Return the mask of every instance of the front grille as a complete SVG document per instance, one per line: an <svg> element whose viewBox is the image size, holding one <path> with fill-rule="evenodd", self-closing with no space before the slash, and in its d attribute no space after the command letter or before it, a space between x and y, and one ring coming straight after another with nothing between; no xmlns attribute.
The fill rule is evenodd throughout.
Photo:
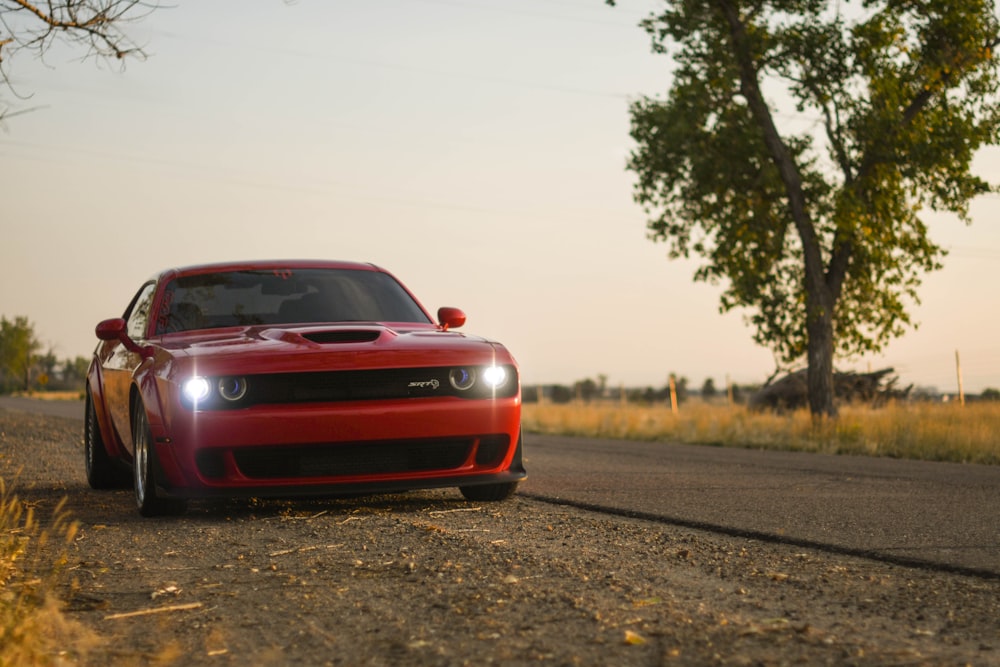
<svg viewBox="0 0 1000 667"><path fill-rule="evenodd" d="M433 387L447 386L447 369L388 369L381 370L322 372L266 375L249 378L248 402L256 403L329 402L363 400L387 400L434 395Z"/></svg>
<svg viewBox="0 0 1000 667"><path fill-rule="evenodd" d="M369 443L355 443L320 445L242 448L233 452L235 462L241 473L249 478L262 479L351 476L407 473L457 468L467 461L475 440L464 438L443 440Z"/></svg>
<svg viewBox="0 0 1000 667"><path fill-rule="evenodd" d="M319 403L350 401L387 400L433 397L458 397L468 399L508 398L517 395L518 385L516 369L512 366L505 366L510 378L506 384L494 394L484 383L478 382L471 388L464 391L455 388L449 379L450 367L401 368L346 371L332 371L266 374L245 376L247 391L240 400L224 401L217 395L210 396L198 404L199 409L213 410L217 409L232 410L258 405L314 402Z"/></svg>

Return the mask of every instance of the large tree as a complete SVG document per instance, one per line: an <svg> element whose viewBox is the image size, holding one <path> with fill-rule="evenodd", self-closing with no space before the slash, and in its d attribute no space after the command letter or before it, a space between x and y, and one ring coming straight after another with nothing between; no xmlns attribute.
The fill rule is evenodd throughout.
<svg viewBox="0 0 1000 667"><path fill-rule="evenodd" d="M123 32L123 24L141 17L153 9L156 0L46 0L39 2L31 0L0 0L0 83L11 87L16 95L22 96L26 93L12 86L9 76L10 61L20 52L26 52L31 56L41 58L56 39L64 41L82 49L82 56L123 60L128 56L143 56L142 49ZM4 104L0 104L0 121L7 115L13 115Z"/></svg>
<svg viewBox="0 0 1000 667"><path fill-rule="evenodd" d="M772 348L781 364L807 359L810 409L814 416L836 416L833 389L833 358L878 351L913 324L907 309L917 302L922 273L940 268L945 252L929 238L924 211L950 211L968 223L970 200L995 188L971 172L972 159L979 147L997 143L1000 130L997 57L998 23L991 0L664 0L664 9L643 21L656 53L671 53L676 65L666 99L643 98L631 105L632 135L637 144L628 165L637 176L635 196L648 213L651 238L668 242L670 257L702 256L696 279L724 285L720 310L746 308L756 342Z"/></svg>

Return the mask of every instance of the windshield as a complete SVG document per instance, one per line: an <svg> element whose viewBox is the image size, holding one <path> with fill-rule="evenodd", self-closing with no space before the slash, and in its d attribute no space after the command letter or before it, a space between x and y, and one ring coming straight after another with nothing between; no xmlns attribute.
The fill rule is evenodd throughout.
<svg viewBox="0 0 1000 667"><path fill-rule="evenodd" d="M221 272L179 277L165 286L157 320L156 334L220 327L258 325L327 323L353 321L430 323L426 314L396 280L382 272L345 269L273 270Z"/></svg>

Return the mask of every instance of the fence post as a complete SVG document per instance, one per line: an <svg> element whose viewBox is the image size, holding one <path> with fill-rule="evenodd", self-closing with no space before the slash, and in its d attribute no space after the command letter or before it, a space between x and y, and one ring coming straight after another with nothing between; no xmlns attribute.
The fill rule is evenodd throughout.
<svg viewBox="0 0 1000 667"><path fill-rule="evenodd" d="M959 355L959 351L956 349L955 353L956 369L958 385L959 403L961 406L965 406L965 401L962 377L961 367Z"/></svg>

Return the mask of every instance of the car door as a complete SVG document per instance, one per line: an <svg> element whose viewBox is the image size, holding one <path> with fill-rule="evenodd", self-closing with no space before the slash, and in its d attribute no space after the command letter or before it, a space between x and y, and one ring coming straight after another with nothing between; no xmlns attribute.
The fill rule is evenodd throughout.
<svg viewBox="0 0 1000 667"><path fill-rule="evenodd" d="M128 452L133 452L129 407L129 397L133 371L142 363L142 357L137 353L128 349L120 342L112 342L102 352L102 363L105 398L107 408L120 441ZM144 284L136 295L125 314L128 335L132 340L141 345L145 339L156 286L155 281Z"/></svg>

